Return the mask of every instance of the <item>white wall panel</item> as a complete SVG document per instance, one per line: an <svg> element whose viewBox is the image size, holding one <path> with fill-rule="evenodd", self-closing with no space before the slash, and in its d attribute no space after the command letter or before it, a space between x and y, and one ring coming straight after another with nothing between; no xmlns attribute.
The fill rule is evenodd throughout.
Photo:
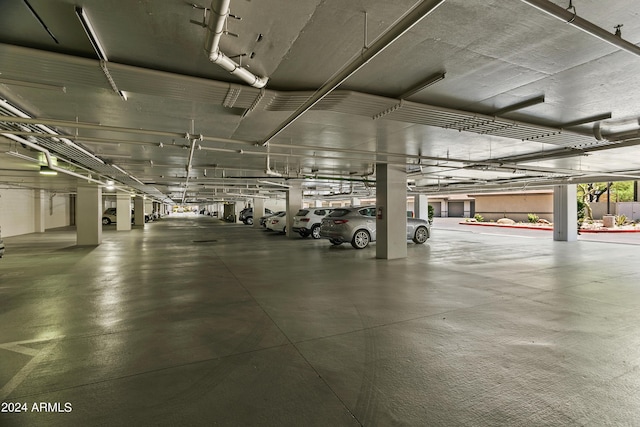
<svg viewBox="0 0 640 427"><path fill-rule="evenodd" d="M45 205L47 210L44 212L45 222L45 228L47 229L67 226L70 224L69 199L69 195L56 195L52 198L50 193L46 193L47 199Z"/></svg>
<svg viewBox="0 0 640 427"><path fill-rule="evenodd" d="M0 189L0 225L2 229L2 236L7 237L35 232L35 200L33 190L15 189Z"/></svg>

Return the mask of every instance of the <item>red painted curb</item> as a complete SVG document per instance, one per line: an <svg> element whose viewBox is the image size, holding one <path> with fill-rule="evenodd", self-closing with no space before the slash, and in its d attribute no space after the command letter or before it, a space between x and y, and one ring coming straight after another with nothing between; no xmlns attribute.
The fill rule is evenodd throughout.
<svg viewBox="0 0 640 427"><path fill-rule="evenodd" d="M536 227L532 226L522 225L508 225L500 224L469 222L459 222L460 226L461 225L486 226L491 227L512 228L517 229L543 230L548 231L553 231L553 227L543 226ZM602 230L584 229L580 229L578 233L636 233L640 232L640 229L606 229Z"/></svg>

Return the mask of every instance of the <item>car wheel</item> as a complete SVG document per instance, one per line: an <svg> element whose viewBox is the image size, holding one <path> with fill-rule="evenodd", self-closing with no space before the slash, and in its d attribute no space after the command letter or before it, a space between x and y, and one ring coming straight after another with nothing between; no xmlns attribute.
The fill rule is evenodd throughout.
<svg viewBox="0 0 640 427"><path fill-rule="evenodd" d="M282 233L285 234L286 234L287 229L285 225L282 230Z"/></svg>
<svg viewBox="0 0 640 427"><path fill-rule="evenodd" d="M110 219L105 217L106 218L102 218L102 223L103 225L107 225L111 224L111 220Z"/></svg>
<svg viewBox="0 0 640 427"><path fill-rule="evenodd" d="M342 244L343 242L338 240L332 239L330 239L330 243L333 245L337 246Z"/></svg>
<svg viewBox="0 0 640 427"><path fill-rule="evenodd" d="M320 239L320 226L318 225L314 225L311 230L311 234L314 239Z"/></svg>
<svg viewBox="0 0 640 427"><path fill-rule="evenodd" d="M367 231L363 230L358 230L354 235L351 244L354 248L359 249L363 249L367 247L369 243L370 239L370 237Z"/></svg>
<svg viewBox="0 0 640 427"><path fill-rule="evenodd" d="M247 219L246 217L245 224L248 225L253 225L253 217L248 217Z"/></svg>
<svg viewBox="0 0 640 427"><path fill-rule="evenodd" d="M427 241L428 237L428 232L426 228L427 227L418 227L415 232L412 240L417 244L423 244Z"/></svg>

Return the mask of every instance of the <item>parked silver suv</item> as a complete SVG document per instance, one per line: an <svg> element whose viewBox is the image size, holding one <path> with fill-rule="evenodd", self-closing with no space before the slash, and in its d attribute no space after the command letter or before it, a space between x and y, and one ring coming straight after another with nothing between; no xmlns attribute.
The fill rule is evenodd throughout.
<svg viewBox="0 0 640 427"><path fill-rule="evenodd" d="M305 238L311 235L314 239L320 239L320 226L323 218L330 213L333 209L317 207L315 208L308 208L299 210L294 217L294 221L292 229L294 232L298 232L303 238Z"/></svg>
<svg viewBox="0 0 640 427"><path fill-rule="evenodd" d="M319 237L329 239L332 244L339 245L346 242L350 242L353 247L357 249L364 249L371 242L376 240L376 206L366 206L362 207L357 207L337 208L322 220ZM407 240L411 239L418 244L424 244L430 236L430 225L428 221L421 219L411 218L407 218Z"/></svg>

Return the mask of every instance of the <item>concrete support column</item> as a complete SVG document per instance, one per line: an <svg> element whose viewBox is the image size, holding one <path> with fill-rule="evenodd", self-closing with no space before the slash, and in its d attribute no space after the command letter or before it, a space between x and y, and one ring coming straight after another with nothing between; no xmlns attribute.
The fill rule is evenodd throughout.
<svg viewBox="0 0 640 427"><path fill-rule="evenodd" d="M448 217L448 200L443 200L439 203L441 203L441 214L440 216L444 218L447 217Z"/></svg>
<svg viewBox="0 0 640 427"><path fill-rule="evenodd" d="M116 196L117 200L116 209L116 227L117 231L131 231L131 197L129 193L123 192L118 192Z"/></svg>
<svg viewBox="0 0 640 427"><path fill-rule="evenodd" d="M361 202L359 198L351 198L351 206L357 207L355 206L361 206Z"/></svg>
<svg viewBox="0 0 640 427"><path fill-rule="evenodd" d="M471 201L467 200L466 199L463 203L464 205L463 210L464 208L464 212L463 216L466 218L470 218L471 216Z"/></svg>
<svg viewBox="0 0 640 427"><path fill-rule="evenodd" d="M572 185L562 185L554 186L553 209L554 228L553 232L555 241L577 241L577 195L576 184Z"/></svg>
<svg viewBox="0 0 640 427"><path fill-rule="evenodd" d="M46 192L40 189L38 190L34 190L34 223L34 231L37 233L44 233L45 231L46 205Z"/></svg>
<svg viewBox="0 0 640 427"><path fill-rule="evenodd" d="M150 214L154 211L153 205L153 201L149 199L145 199L144 206L145 207L144 210L145 213Z"/></svg>
<svg viewBox="0 0 640 427"><path fill-rule="evenodd" d="M406 225L407 221L406 212L406 170L398 167L378 162L376 166L377 175L376 186L376 201L378 212L382 212L382 218L376 219L376 257L382 259L395 259L407 257Z"/></svg>
<svg viewBox="0 0 640 427"><path fill-rule="evenodd" d="M88 184L83 182L77 186L76 211L77 245L81 246L86 245L100 245L102 236L102 225L101 221L102 213L102 189L98 185L92 184Z"/></svg>
<svg viewBox="0 0 640 427"><path fill-rule="evenodd" d="M415 218L423 219L428 221L428 196L424 195L414 195L414 212Z"/></svg>
<svg viewBox="0 0 640 427"><path fill-rule="evenodd" d="M297 236L297 233L292 233L293 223L293 218L298 211L302 206L302 201L303 197L302 186L301 182L297 181L292 182L287 182L290 187L286 194L286 209L285 209L287 213L286 218L287 222L286 227L286 233L287 237Z"/></svg>
<svg viewBox="0 0 640 427"><path fill-rule="evenodd" d="M134 199L134 220L135 226L144 227L145 223L144 218L144 211L145 205L143 196L136 195Z"/></svg>
<svg viewBox="0 0 640 427"><path fill-rule="evenodd" d="M253 228L262 228L260 224L260 218L265 215L264 199L258 198L253 198Z"/></svg>
<svg viewBox="0 0 640 427"><path fill-rule="evenodd" d="M314 207L323 207L323 205L322 200L315 200L314 203Z"/></svg>

